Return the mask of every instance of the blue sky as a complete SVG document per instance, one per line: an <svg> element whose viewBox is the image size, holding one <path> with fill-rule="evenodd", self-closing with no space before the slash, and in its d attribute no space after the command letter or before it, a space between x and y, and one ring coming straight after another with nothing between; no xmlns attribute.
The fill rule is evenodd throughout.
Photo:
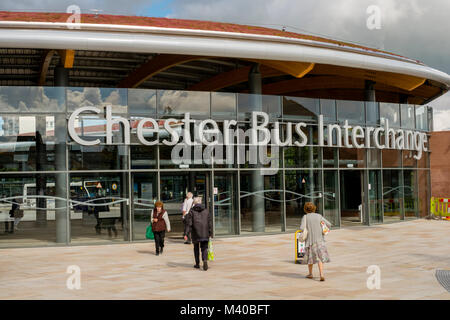
<svg viewBox="0 0 450 320"><path fill-rule="evenodd" d="M148 7L143 9L141 14L140 12L139 15L153 17L165 17L173 13L172 12L171 6L173 2L173 0L158 0L152 4Z"/></svg>

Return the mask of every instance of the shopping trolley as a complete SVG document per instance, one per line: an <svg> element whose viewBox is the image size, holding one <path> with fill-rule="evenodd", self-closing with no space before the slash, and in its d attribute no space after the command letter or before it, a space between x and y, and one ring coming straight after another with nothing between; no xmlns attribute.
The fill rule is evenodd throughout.
<svg viewBox="0 0 450 320"><path fill-rule="evenodd" d="M305 255L305 242L300 240L300 236L303 231L303 230L300 229L295 232L295 263L302 263L303 260Z"/></svg>

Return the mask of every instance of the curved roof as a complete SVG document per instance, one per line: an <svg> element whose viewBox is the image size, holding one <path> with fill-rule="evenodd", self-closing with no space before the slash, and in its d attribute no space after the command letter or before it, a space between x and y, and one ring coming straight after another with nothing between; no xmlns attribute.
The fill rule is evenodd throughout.
<svg viewBox="0 0 450 320"><path fill-rule="evenodd" d="M63 61L72 53L73 68L71 78L84 77L89 78L84 71L76 72L77 67L85 69L90 66L78 65L77 61L89 60L90 54L98 58L97 67L113 67L121 69L119 65L109 66L103 65L105 59L116 53L118 61L133 56L135 64L129 66L122 76L113 73L102 75L91 65L97 78L103 78L107 86L136 87L156 87L150 84L152 80L172 76L162 87L173 88L169 85L180 80L178 89L201 90L230 90L245 91L245 87L239 86L244 80L249 63L261 63L265 68L266 77L262 93L319 96L331 95L333 89L347 90L349 99L359 100L363 84L360 80L371 80L377 83L376 90L380 92L380 100L395 101L394 95L407 95L417 104L425 103L447 91L450 85L450 75L429 67L418 61L387 52L358 45L319 37L259 27L204 21L158 18L81 14L81 24L66 23L71 15L66 13L38 13L0 12L0 48L31 50L44 62L40 63L40 85L45 84L48 79L42 72L46 67L52 69L52 55L57 53ZM195 74L182 73L180 68L189 69L204 70ZM216 71L206 75L202 72L208 69ZM288 92L280 90L280 86L291 88ZM351 95L350 90L359 90L356 95ZM71 85L87 85L79 81ZM109 81L108 77L114 77L118 80ZM51 48L54 52L49 54Z"/></svg>

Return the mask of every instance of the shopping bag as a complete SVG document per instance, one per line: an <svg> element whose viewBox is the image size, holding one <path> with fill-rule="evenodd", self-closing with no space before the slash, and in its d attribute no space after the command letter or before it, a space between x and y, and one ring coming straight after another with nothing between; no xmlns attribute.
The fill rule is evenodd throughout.
<svg viewBox="0 0 450 320"><path fill-rule="evenodd" d="M150 239L152 240L154 239L154 235L152 230L152 226L151 224L147 227L146 232L146 239Z"/></svg>
<svg viewBox="0 0 450 320"><path fill-rule="evenodd" d="M330 230L326 225L324 221L322 221L320 222L322 229L323 235L327 235L330 231Z"/></svg>
<svg viewBox="0 0 450 320"><path fill-rule="evenodd" d="M209 239L208 246L208 261L213 261L215 257L213 249L213 245L211 239Z"/></svg>

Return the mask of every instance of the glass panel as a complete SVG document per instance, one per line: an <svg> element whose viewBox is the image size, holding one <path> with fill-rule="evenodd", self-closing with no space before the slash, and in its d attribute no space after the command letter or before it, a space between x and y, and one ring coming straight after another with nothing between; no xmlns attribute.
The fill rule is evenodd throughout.
<svg viewBox="0 0 450 320"><path fill-rule="evenodd" d="M281 218L283 214L283 205L284 199L282 187L282 173L274 175L262 175L258 169L254 171L241 171L240 176L241 225L241 232L280 232L282 227L281 224Z"/></svg>
<svg viewBox="0 0 450 320"><path fill-rule="evenodd" d="M340 212L339 214L338 198L339 192L338 171L323 170L324 178L324 211L323 216L334 226L339 226L339 218Z"/></svg>
<svg viewBox="0 0 450 320"><path fill-rule="evenodd" d="M323 167L326 168L336 168L339 166L338 159L338 148L330 148L324 147L322 148L323 152Z"/></svg>
<svg viewBox="0 0 450 320"><path fill-rule="evenodd" d="M319 100L317 99L306 98L296 97L283 97L283 118L287 120L292 119L309 121L307 120L316 121L319 114Z"/></svg>
<svg viewBox="0 0 450 320"><path fill-rule="evenodd" d="M339 164L340 168L364 168L365 166L365 149L345 148L339 148Z"/></svg>
<svg viewBox="0 0 450 320"><path fill-rule="evenodd" d="M102 108L107 105L112 105L112 114L128 114L127 101L127 89L107 88L97 88L89 87L83 88L73 87L71 88L67 88L67 108L68 112L72 112L81 107L93 107Z"/></svg>
<svg viewBox="0 0 450 320"><path fill-rule="evenodd" d="M369 125L376 125L380 123L379 104L376 102L365 101L366 113L366 123Z"/></svg>
<svg viewBox="0 0 450 320"><path fill-rule="evenodd" d="M389 127L400 127L400 117L399 104L391 103L380 103L380 122L382 125L384 124L386 119L389 121Z"/></svg>
<svg viewBox="0 0 450 320"><path fill-rule="evenodd" d="M129 220L128 205L129 201L128 192L128 173L93 173L91 174L71 174L70 177L71 200L73 204L73 211L76 215L77 219L71 219L71 227L72 243L95 242L125 241L129 240Z"/></svg>
<svg viewBox="0 0 450 320"><path fill-rule="evenodd" d="M157 167L156 162L156 158L157 146L139 146L133 145L130 146L131 156L131 169L154 169Z"/></svg>
<svg viewBox="0 0 450 320"><path fill-rule="evenodd" d="M347 119L349 124L361 124L365 123L364 102L359 101L355 101L337 100L336 103L338 112L338 116L339 122L343 123Z"/></svg>
<svg viewBox="0 0 450 320"><path fill-rule="evenodd" d="M238 191L236 173L222 172L214 172L214 195L215 235L234 235L238 233L239 220L237 205L237 197Z"/></svg>
<svg viewBox="0 0 450 320"><path fill-rule="evenodd" d="M419 186L419 194L418 201L419 215L421 218L426 217L430 214L430 207L429 209L430 202L430 198L431 196L429 191L430 185L430 171L428 170L418 170Z"/></svg>
<svg viewBox="0 0 450 320"><path fill-rule="evenodd" d="M420 130L428 131L427 110L427 106L416 106L415 115L416 113L416 127L419 131Z"/></svg>
<svg viewBox="0 0 450 320"><path fill-rule="evenodd" d="M416 218L418 215L418 192L416 184L417 182L417 172L414 170L403 170L404 184L404 193L405 209L404 207L405 213L405 218Z"/></svg>
<svg viewBox="0 0 450 320"><path fill-rule="evenodd" d="M368 167L371 168L381 168L381 151L377 149L366 149L369 151L367 152L368 158Z"/></svg>
<svg viewBox="0 0 450 320"><path fill-rule="evenodd" d="M401 104L400 106L401 110L401 120L402 124L401 124L403 128L411 129L415 129L415 110L414 105Z"/></svg>
<svg viewBox="0 0 450 320"><path fill-rule="evenodd" d="M293 146L295 147L290 147L284 148L284 152L285 166L287 168L317 168L321 166L320 155L320 147L315 147L309 146L299 147Z"/></svg>
<svg viewBox="0 0 450 320"><path fill-rule="evenodd" d="M108 145L85 146L74 144L69 146L69 166L70 170L121 170L128 169L128 161L127 146Z"/></svg>
<svg viewBox="0 0 450 320"><path fill-rule="evenodd" d="M419 169L420 168L430 168L430 153L428 152L423 152L422 155L422 157L417 161Z"/></svg>
<svg viewBox="0 0 450 320"><path fill-rule="evenodd" d="M396 221L400 220L402 215L401 211L403 199L403 187L401 183L401 170L383 170L383 186L384 208L384 222Z"/></svg>
<svg viewBox="0 0 450 320"><path fill-rule="evenodd" d="M132 173L133 200L132 205L132 220L133 240L146 240L145 236L147 227L150 223L151 215L154 208L154 203L158 200L157 194L158 192L157 187L157 173Z"/></svg>
<svg viewBox="0 0 450 320"><path fill-rule="evenodd" d="M170 90L158 90L157 97L158 95L158 114L164 118L168 118L172 117L179 118L184 118L185 113L190 112L191 118L200 119L206 119L210 118L210 93L208 92L178 91Z"/></svg>
<svg viewBox="0 0 450 320"><path fill-rule="evenodd" d="M417 164L417 160L415 159L414 158L415 152L411 151L402 151L403 163L403 167L405 168L407 167L412 168L416 168ZM422 153L422 157L424 157L424 153Z"/></svg>
<svg viewBox="0 0 450 320"><path fill-rule="evenodd" d="M236 119L236 93L211 92L211 115L212 119L222 119L231 120Z"/></svg>
<svg viewBox="0 0 450 320"><path fill-rule="evenodd" d="M65 89L62 87L0 87L0 112L7 112L34 113L65 112Z"/></svg>
<svg viewBox="0 0 450 320"><path fill-rule="evenodd" d="M128 101L129 115L131 116L136 115L140 115L150 117L155 117L156 113L156 90L131 89L128 89Z"/></svg>
<svg viewBox="0 0 450 320"><path fill-rule="evenodd" d="M401 156L401 152L399 150L387 149L383 149L382 152L382 158L383 168L393 168L400 167Z"/></svg>
<svg viewBox="0 0 450 320"><path fill-rule="evenodd" d="M303 208L306 202L313 202L317 207L317 212L321 214L322 200L321 170L295 170L285 171L286 201L286 231L291 230L292 231L296 230L300 227L301 219L305 213Z"/></svg>
<svg viewBox="0 0 450 320"><path fill-rule="evenodd" d="M65 170L65 151L66 135L67 129L64 114L56 114L51 116L43 115L17 116L19 115L0 115L0 151L2 155L0 158L0 171L51 171L55 170L55 161L57 152L61 165L58 170ZM58 154L56 149L59 150Z"/></svg>
<svg viewBox="0 0 450 320"><path fill-rule="evenodd" d="M383 213L383 207L382 188L381 175L381 171L377 170L369 170L368 175L369 173L369 185L368 189L369 195L369 208L370 222L371 224L382 223Z"/></svg>
<svg viewBox="0 0 450 320"><path fill-rule="evenodd" d="M364 171L360 170L340 170L340 195L341 217L341 226L361 225L364 219L363 208L363 189Z"/></svg>
<svg viewBox="0 0 450 320"><path fill-rule="evenodd" d="M321 111L321 115L322 113L325 122L336 122L337 118L336 117L336 100L320 99Z"/></svg>
<svg viewBox="0 0 450 320"><path fill-rule="evenodd" d="M192 192L194 197L202 197L202 203L211 211L210 205L209 184L209 172L200 172L190 171L189 173L181 172L161 172L160 177L160 184L161 200L164 204L164 208L168 212L172 230L170 235L177 236L182 236L184 231L184 226L182 218L181 206L188 192Z"/></svg>
<svg viewBox="0 0 450 320"><path fill-rule="evenodd" d="M0 220L4 226L5 234L0 237L0 247L29 246L42 246L60 243L64 244L67 243L67 201L64 200L60 201L59 198L65 199L66 187L66 178L63 173L59 185L55 184L55 175L35 174L29 174L25 175L0 175ZM15 210L21 210L22 214Z"/></svg>
<svg viewBox="0 0 450 320"><path fill-rule="evenodd" d="M238 120L251 121L251 113L254 111L262 111L268 114L271 122L281 117L281 97L279 96L266 95L248 94L237 94L238 104Z"/></svg>

